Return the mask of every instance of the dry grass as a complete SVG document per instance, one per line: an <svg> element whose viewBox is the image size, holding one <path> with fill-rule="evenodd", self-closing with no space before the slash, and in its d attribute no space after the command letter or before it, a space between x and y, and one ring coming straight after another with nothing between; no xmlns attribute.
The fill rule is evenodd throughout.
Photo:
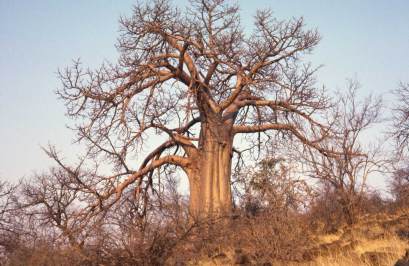
<svg viewBox="0 0 409 266"><path fill-rule="evenodd" d="M362 241L354 248L345 252L335 250L330 254L325 256L321 255L317 256L313 261L307 262L275 262L270 265L291 266L352 266L350 265L359 266L384 266L395 265L396 261L403 257L406 251L409 247L408 243L396 237L391 237L386 239ZM215 258L196 262L188 265L213 266L234 265L234 254L231 252L226 253L227 257L221 258ZM328 242L331 238L336 241L340 239L335 235L327 235L321 237Z"/></svg>
<svg viewBox="0 0 409 266"><path fill-rule="evenodd" d="M357 265L372 266L377 265L381 266L394 265L397 260L401 258L409 247L408 243L394 236L388 237L390 238L371 240L364 240L358 241L358 243L352 250L345 252L337 252L336 250L328 256L318 256L313 262L304 264L306 265L317 266L344 266Z"/></svg>
<svg viewBox="0 0 409 266"><path fill-rule="evenodd" d="M342 237L342 234L340 233L336 233L332 234L328 234L320 236L318 236L318 243L323 244L327 244L332 243L338 240Z"/></svg>
<svg viewBox="0 0 409 266"><path fill-rule="evenodd" d="M394 221L399 221L400 217L396 217L384 217L382 220L381 217L369 217L353 227L351 230L345 232L341 231L337 233L324 235L317 237L319 245L327 247L329 246L333 247L324 254L320 254L311 262L296 265L327 266L361 265L368 266L381 266L394 265L398 259L402 258L409 247L409 242L400 238L396 235L396 229L406 225L400 222L393 227L387 225Z"/></svg>
<svg viewBox="0 0 409 266"><path fill-rule="evenodd" d="M395 236L390 237L385 239L381 239L365 241L360 242L356 247L354 251L359 255L366 254L364 253L371 252L381 252L396 253L400 255L404 254L406 250L408 247L408 243L407 243L400 239Z"/></svg>
<svg viewBox="0 0 409 266"><path fill-rule="evenodd" d="M342 228L336 232L329 234L325 234L314 237L315 247L315 251L314 255L310 261L293 262L285 261L275 261L265 265L280 266L349 266L353 265L360 266L386 266L393 265L404 256L405 252L409 249L409 239L400 238L397 234L397 231L402 228L409 228L409 220L405 214L382 217L378 215L366 217L350 229ZM225 252L223 257L217 257L196 261L194 265L212 266L217 265L234 265L237 261L234 251L230 250ZM251 263L243 265L253 265Z"/></svg>

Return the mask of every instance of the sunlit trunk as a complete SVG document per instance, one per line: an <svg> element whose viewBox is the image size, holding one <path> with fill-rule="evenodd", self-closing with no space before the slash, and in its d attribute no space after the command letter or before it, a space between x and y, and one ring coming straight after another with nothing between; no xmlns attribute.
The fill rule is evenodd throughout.
<svg viewBox="0 0 409 266"><path fill-rule="evenodd" d="M232 137L231 132L227 126L222 123L203 123L201 133L199 148L200 154L196 163L197 167L196 171L190 173L190 203L190 210L192 215L197 218L205 218L222 216L230 213L232 206L232 199L230 183L231 171L232 145Z"/></svg>

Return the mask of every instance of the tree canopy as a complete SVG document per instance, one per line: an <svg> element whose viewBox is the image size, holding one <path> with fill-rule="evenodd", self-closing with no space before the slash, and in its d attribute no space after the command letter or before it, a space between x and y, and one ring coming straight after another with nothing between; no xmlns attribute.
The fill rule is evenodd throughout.
<svg viewBox="0 0 409 266"><path fill-rule="evenodd" d="M63 86L57 91L67 106L68 114L78 122L75 128L80 139L88 144L90 155L102 155L116 165L115 173L103 180L102 192L93 191L99 202L112 199L110 204L118 200L125 189L132 185L138 193L150 186L154 170L170 164L181 167L189 176L191 203L191 208L206 212L231 209L230 175L233 152L240 150L234 147L234 137L238 134L249 134L250 149L259 148L263 141L262 134L268 138L293 138L329 156L333 151L323 149L318 143L328 135L329 126L318 114L330 106L330 101L323 91L315 86L314 74L316 69L302 60L302 56L311 51L317 44L320 38L316 30L305 30L303 18L281 21L276 19L270 10L259 10L254 18L254 26L249 34L240 24L239 7L222 0L196 0L183 12L165 0L158 0L151 2L135 5L132 17L120 19L121 33L118 43L119 58L117 63L106 63L96 70L84 69L79 61L59 73ZM164 141L151 150L137 167L133 158L147 148L146 140L154 136L161 136Z"/></svg>

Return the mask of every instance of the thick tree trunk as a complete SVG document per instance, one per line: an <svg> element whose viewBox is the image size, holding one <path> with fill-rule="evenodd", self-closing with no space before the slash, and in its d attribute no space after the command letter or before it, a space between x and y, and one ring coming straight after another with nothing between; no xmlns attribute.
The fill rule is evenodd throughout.
<svg viewBox="0 0 409 266"><path fill-rule="evenodd" d="M230 214L232 206L232 199L230 183L231 173L232 143L233 140L230 128L224 124L215 122L216 123L203 123L202 126L199 147L199 154L195 170L189 173L190 185L190 212L196 218L206 218L217 217Z"/></svg>

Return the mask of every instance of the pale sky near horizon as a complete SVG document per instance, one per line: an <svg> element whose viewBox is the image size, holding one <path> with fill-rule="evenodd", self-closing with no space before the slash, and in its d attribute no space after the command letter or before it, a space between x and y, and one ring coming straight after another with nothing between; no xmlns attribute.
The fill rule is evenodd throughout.
<svg viewBox="0 0 409 266"><path fill-rule="evenodd" d="M118 35L118 19L120 15L129 15L136 1L127 0L117 1L112 0L66 1L40 0L0 0L0 179L14 181L22 177L46 170L52 163L40 148L50 143L55 145L69 158L73 158L80 148L72 143L73 134L65 125L71 121L64 117L65 110L62 102L58 100L54 92L59 85L56 73L57 69L70 65L72 59L81 58L85 65L97 67L104 59L114 61L117 54L114 46ZM398 86L399 81L409 81L409 1L402 0L390 1L371 0L357 1L344 1L258 0L248 1L240 0L243 27L252 25L252 16L257 8L270 7L279 19L303 16L308 28L317 28L322 37L322 41L309 58L315 66L324 65L318 73L317 78L319 84L324 84L331 89L342 88L348 78L357 79L362 85L362 95L371 93L385 95L387 108L394 105L388 92ZM173 1L182 7L188 1Z"/></svg>

